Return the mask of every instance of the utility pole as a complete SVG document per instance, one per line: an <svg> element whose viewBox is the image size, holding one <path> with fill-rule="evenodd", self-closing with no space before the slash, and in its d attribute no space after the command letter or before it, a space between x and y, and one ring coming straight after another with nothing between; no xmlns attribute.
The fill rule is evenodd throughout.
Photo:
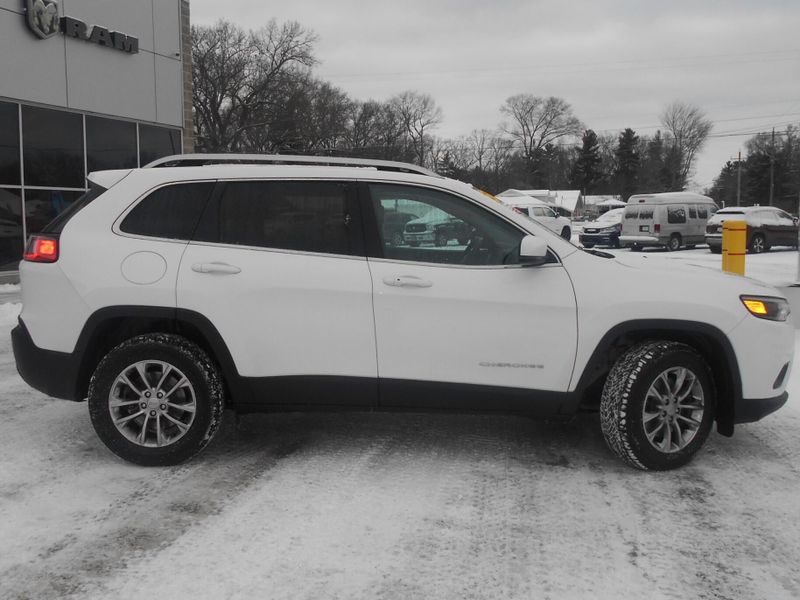
<svg viewBox="0 0 800 600"><path fill-rule="evenodd" d="M739 151L738 154L737 182L737 198L736 205L737 207L741 205L741 176L742 164L741 151Z"/></svg>
<svg viewBox="0 0 800 600"><path fill-rule="evenodd" d="M772 130L772 135L770 157L770 177L769 200L769 206L773 206L774 188L774 166L775 144L775 131L774 126Z"/></svg>

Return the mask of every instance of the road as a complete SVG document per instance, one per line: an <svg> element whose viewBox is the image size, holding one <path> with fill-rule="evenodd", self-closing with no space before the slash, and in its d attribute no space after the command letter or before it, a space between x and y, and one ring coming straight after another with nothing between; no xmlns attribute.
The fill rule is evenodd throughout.
<svg viewBox="0 0 800 600"><path fill-rule="evenodd" d="M665 474L635 472L613 457L604 445L596 415L586 414L567 422L539 422L517 417L363 413L254 415L237 419L228 413L219 436L195 461L175 468L140 468L122 462L108 452L94 434L84 404L52 400L27 388L15 372L8 334L13 322L13 305L0 307L0 599L93 598L348 598L612 598L787 599L800 596L800 373L790 383L795 401L762 422L740 427L732 440L713 434L702 454L687 468Z"/></svg>

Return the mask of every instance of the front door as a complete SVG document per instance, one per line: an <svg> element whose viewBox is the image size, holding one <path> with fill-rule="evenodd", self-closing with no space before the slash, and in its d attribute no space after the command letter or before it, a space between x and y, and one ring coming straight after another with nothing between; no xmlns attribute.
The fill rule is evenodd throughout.
<svg viewBox="0 0 800 600"><path fill-rule="evenodd" d="M536 268L519 265L519 244L525 232L483 206L447 192L421 187L383 183L368 185L367 227L376 233L384 230L379 224L387 210L402 210L422 216L441 212L465 224L469 239L451 240L442 247L432 242L413 247L381 238L368 260L374 288L374 303L381 406L504 410L511 409L550 412L568 386L574 362L577 337L575 297L567 272L554 255L550 263Z"/></svg>
<svg viewBox="0 0 800 600"><path fill-rule="evenodd" d="M332 181L236 181L227 183L213 196L181 261L177 287L177 308L202 314L216 327L229 350L238 371L253 391L252 403L284 405L332 404L373 405L377 395L377 374L371 281L361 239L361 224L354 185Z"/></svg>

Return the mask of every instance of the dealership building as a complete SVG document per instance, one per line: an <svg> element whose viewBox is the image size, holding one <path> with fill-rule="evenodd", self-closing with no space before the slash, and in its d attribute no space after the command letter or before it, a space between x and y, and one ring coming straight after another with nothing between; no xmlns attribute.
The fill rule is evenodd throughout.
<svg viewBox="0 0 800 600"><path fill-rule="evenodd" d="M27 235L39 231L56 215L87 190L86 174L96 170L138 167L162 156L190 151L193 145L191 111L191 61L188 0L0 0L0 275L16 271Z"/></svg>

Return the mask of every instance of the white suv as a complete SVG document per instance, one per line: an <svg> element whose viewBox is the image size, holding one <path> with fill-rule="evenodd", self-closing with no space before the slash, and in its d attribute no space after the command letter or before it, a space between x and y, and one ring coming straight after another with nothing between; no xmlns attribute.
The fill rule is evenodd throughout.
<svg viewBox="0 0 800 600"><path fill-rule="evenodd" d="M603 253L583 250L467 185L403 163L321 158L190 155L163 159L141 169L94 173L90 192L29 241L21 267L23 310L12 336L18 371L30 385L52 396L74 400L87 399L94 428L113 453L141 465L165 465L187 460L213 437L225 406L238 411L317 410L338 406L361 410L411 410L498 411L566 417L581 409L600 409L602 431L611 449L631 465L645 469L668 469L687 463L705 441L714 421L720 434L732 435L735 423L756 421L784 404L795 338L787 303L775 289L744 278L691 267L671 271L637 268ZM440 211L466 224L468 238L443 245L399 246L384 238L383 217L390 211L419 215Z"/></svg>

